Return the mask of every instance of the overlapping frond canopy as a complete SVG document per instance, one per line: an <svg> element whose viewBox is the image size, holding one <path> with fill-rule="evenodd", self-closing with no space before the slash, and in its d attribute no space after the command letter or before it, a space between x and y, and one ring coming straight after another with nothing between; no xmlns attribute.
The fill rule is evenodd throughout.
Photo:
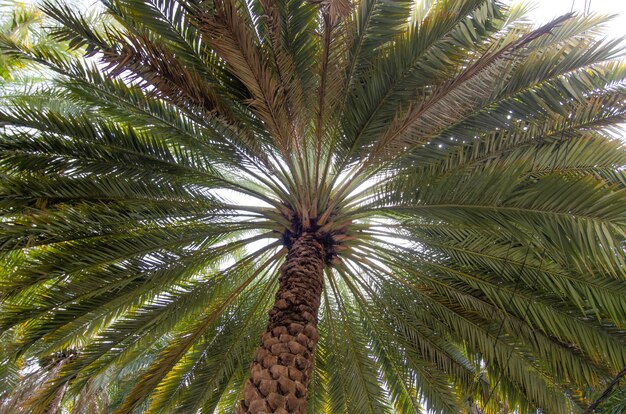
<svg viewBox="0 0 626 414"><path fill-rule="evenodd" d="M81 58L0 35L2 56L42 65L53 75L48 87L68 104L61 106L36 94L17 95L0 106L0 359L0 412L42 412L62 405L71 412L230 413L236 405L277 287L279 270L293 237L304 229L323 230L330 239L313 379L309 388L309 413L511 412L583 412L590 389L602 389L626 364L626 150L614 127L626 119L626 64L620 60L619 42L598 37L605 17L566 15L538 29L518 21L524 10L492 0L403 1L198 0L105 0L108 22L100 26L65 4L45 3L42 10L57 23L50 36L80 52Z"/></svg>

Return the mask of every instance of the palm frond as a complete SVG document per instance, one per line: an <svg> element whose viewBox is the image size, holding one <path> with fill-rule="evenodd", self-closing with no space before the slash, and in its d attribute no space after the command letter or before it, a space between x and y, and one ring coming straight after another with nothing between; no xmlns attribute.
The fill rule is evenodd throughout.
<svg viewBox="0 0 626 414"><path fill-rule="evenodd" d="M619 125L626 119L626 68L621 41L601 38L606 16L567 14L537 29L524 19L525 5L506 5L496 0L394 1L198 0L105 0L99 14L50 0L38 11L19 7L12 22L0 21L0 89L0 412L143 413L288 412L328 413L583 413L626 366L626 150ZM620 405L607 399L603 411L619 410Z"/></svg>

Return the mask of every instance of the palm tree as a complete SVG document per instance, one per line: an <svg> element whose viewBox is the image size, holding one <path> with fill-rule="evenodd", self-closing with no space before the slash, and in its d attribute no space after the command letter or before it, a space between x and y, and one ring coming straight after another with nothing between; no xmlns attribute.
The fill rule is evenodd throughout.
<svg viewBox="0 0 626 414"><path fill-rule="evenodd" d="M45 33L47 28L54 24L36 5L11 0L0 1L0 36L14 45L20 45L25 48L50 49L50 53L72 54L66 43L56 41ZM19 55L4 52L0 56L0 105L10 105L6 98L27 97L32 102L37 98L44 101L57 100L58 104L68 106L63 102L59 102L53 89L45 87L50 79L50 74L46 69Z"/></svg>
<svg viewBox="0 0 626 414"><path fill-rule="evenodd" d="M39 9L32 5L27 5L23 3L3 2L0 6L0 10L3 16L0 22L0 32L3 36L11 39L12 41L29 45L40 42L47 37L42 35L42 24L44 17L43 13ZM0 55L0 81L12 80L14 74L22 72L25 62L10 55Z"/></svg>
<svg viewBox="0 0 626 414"><path fill-rule="evenodd" d="M598 38L604 17L566 15L536 30L523 21L524 8L489 0L409 1L108 0L103 3L114 22L99 31L71 7L47 2L43 10L61 25L51 35L85 53L81 59L1 39L3 53L42 64L55 74L55 94L72 105L72 111L19 97L1 110L0 194L2 267L0 317L2 357L40 375L51 355L66 355L20 405L26 413L45 412L53 401L71 412L85 412L90 396L99 395L102 410L114 412L367 413L409 412L551 413L582 412L589 403L584 390L605 385L626 365L626 150L614 133L626 114L626 65L619 60L619 42Z"/></svg>

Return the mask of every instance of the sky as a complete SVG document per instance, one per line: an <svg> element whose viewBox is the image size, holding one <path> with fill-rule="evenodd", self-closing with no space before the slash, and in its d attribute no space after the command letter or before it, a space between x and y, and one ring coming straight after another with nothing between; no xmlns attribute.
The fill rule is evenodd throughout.
<svg viewBox="0 0 626 414"><path fill-rule="evenodd" d="M572 10L576 12L583 12L588 8L591 12L605 14L619 14L607 25L607 34L612 38L617 37L626 36L626 0L534 0L535 7L529 17L534 21L538 23L545 23L553 18L567 13Z"/></svg>

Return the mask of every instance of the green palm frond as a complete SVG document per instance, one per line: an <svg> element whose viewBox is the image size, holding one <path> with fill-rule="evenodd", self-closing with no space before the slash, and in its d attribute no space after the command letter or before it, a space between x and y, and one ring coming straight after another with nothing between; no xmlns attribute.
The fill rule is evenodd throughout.
<svg viewBox="0 0 626 414"><path fill-rule="evenodd" d="M601 38L606 16L567 14L537 29L524 20L525 6L508 6L495 0L400 1L106 0L99 15L56 1L43 2L42 10L20 8L9 26L0 21L0 76L15 79L0 91L0 412L144 413L255 412L290 406L309 413L582 413L626 365L626 150L619 125L626 119L626 72L621 41ZM39 67L38 77L20 81L21 67ZM598 412L615 412L622 406L612 398ZM320 296L307 302L317 283L324 284ZM51 26L39 29L40 17Z"/></svg>

